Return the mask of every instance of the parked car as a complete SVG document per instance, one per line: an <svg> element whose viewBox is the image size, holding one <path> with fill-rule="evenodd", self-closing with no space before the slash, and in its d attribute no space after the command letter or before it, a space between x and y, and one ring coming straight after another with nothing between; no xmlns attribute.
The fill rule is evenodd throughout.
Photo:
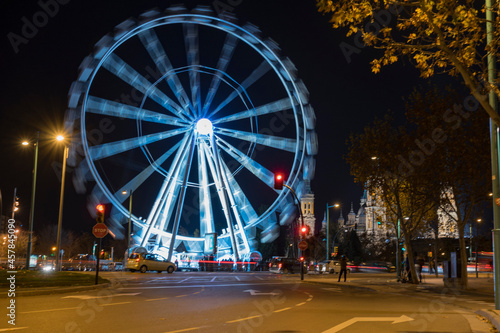
<svg viewBox="0 0 500 333"><path fill-rule="evenodd" d="M126 269L132 271L132 272L137 271L144 273L147 271L156 271L160 274L162 271L166 271L169 273L173 273L176 269L176 265L166 259L160 255L151 253L132 253L127 261Z"/></svg>
<svg viewBox="0 0 500 333"><path fill-rule="evenodd" d="M316 265L315 270L320 274L324 273L335 274L339 274L341 269L340 262L341 261L335 260L326 260L322 261ZM349 273L351 272L351 268L347 266L347 272Z"/></svg>
<svg viewBox="0 0 500 333"><path fill-rule="evenodd" d="M269 264L269 272L276 273L300 273L300 270L301 264L299 260L295 258L274 257Z"/></svg>

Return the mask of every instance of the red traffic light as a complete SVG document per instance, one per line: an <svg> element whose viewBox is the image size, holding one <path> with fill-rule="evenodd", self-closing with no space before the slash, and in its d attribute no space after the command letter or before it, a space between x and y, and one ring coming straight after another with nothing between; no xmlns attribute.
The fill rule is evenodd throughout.
<svg viewBox="0 0 500 333"><path fill-rule="evenodd" d="M302 263L304 261L304 257L300 257L299 259Z"/></svg>
<svg viewBox="0 0 500 333"><path fill-rule="evenodd" d="M101 213L104 213L105 212L105 208L104 205L100 204L99 203L96 207L97 211Z"/></svg>
<svg viewBox="0 0 500 333"><path fill-rule="evenodd" d="M303 226L300 228L300 232L303 234L306 234L308 232L308 228L307 226Z"/></svg>
<svg viewBox="0 0 500 333"><path fill-rule="evenodd" d="M96 213L96 217L97 223L104 223L104 220L105 206L101 204L98 204L96 207L97 212Z"/></svg>
<svg viewBox="0 0 500 333"><path fill-rule="evenodd" d="M274 177L274 188L277 190L282 190L283 188L284 177L283 174L279 173L276 173Z"/></svg>

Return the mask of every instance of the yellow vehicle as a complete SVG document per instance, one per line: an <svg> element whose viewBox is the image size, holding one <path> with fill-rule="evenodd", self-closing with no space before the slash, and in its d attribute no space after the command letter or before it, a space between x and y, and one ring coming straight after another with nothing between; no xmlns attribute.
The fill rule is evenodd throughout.
<svg viewBox="0 0 500 333"><path fill-rule="evenodd" d="M173 273L176 269L175 264L167 260L160 255L151 253L132 253L127 261L126 269L132 272L139 271L144 274L147 271L156 271L160 274L162 271L166 271L169 273Z"/></svg>

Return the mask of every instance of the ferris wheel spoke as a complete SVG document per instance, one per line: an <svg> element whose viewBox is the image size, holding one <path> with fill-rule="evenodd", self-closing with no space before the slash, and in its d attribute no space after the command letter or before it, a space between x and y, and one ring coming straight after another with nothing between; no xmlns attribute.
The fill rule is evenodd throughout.
<svg viewBox="0 0 500 333"><path fill-rule="evenodd" d="M256 215L254 210L250 203L247 199L238 183L235 180L231 172L227 166L221 158L220 163L222 167L222 178L225 185L227 195L229 199L238 228L239 234L242 240L245 247L245 251L250 252L250 249L247 236L245 232L244 225L242 220L242 216L248 219L245 221L250 222L249 218L254 217L253 215Z"/></svg>
<svg viewBox="0 0 500 333"><path fill-rule="evenodd" d="M182 163L181 161L190 138L192 134L186 132L186 134L181 142L180 150L179 148L168 171L168 176L166 177L158 194L152 209L147 219L146 224L148 225L147 230L143 230L141 237L141 246L144 246L145 242L147 242L151 234L153 227L157 225L158 219L171 216L171 209L172 205L166 206L166 201L173 196L177 197L177 193L175 190L175 186L178 182L178 176L181 169L180 166Z"/></svg>
<svg viewBox="0 0 500 333"><path fill-rule="evenodd" d="M243 166L262 181L264 183L271 187L273 183L274 175L273 173L259 163L248 156L243 152L230 144L221 138L219 136L216 144L220 147L239 163L239 164Z"/></svg>
<svg viewBox="0 0 500 333"><path fill-rule="evenodd" d="M254 83L264 76L271 68L269 64L265 61L263 61L242 83L240 87L236 90L231 93L227 98L212 111L208 117L209 118L211 117L219 111L245 90L251 86Z"/></svg>
<svg viewBox="0 0 500 333"><path fill-rule="evenodd" d="M191 99L195 115L199 116L201 113L200 106L201 108L200 84L199 63L198 27L194 24L183 24L184 31L184 35L187 58L187 63L190 68L189 73L189 77L191 92Z"/></svg>
<svg viewBox="0 0 500 333"><path fill-rule="evenodd" d="M206 98L203 108L202 114L205 116L207 111L211 104L220 84L221 80L221 73L225 72L235 50L238 40L236 37L229 33L226 37L217 66L218 72L214 76L211 82Z"/></svg>
<svg viewBox="0 0 500 333"><path fill-rule="evenodd" d="M155 171L158 167L166 161L181 145L184 141L180 141L166 152L152 163L126 184L113 194L121 203L127 198L121 194L125 191L136 191L138 187L144 183ZM186 136L187 139L187 133Z"/></svg>
<svg viewBox="0 0 500 333"><path fill-rule="evenodd" d="M200 237L207 233L211 233L215 232L214 222L213 217L212 204L208 184L208 174L206 156L206 151L208 148L205 141L200 141L198 145L198 174L200 187L199 188L199 195L200 217Z"/></svg>
<svg viewBox="0 0 500 333"><path fill-rule="evenodd" d="M283 98L283 99L273 102L248 110L232 114L232 115L213 120L213 124L217 124L222 123L244 119L251 118L249 117L264 115L282 111L287 110L292 108L292 104L289 98Z"/></svg>
<svg viewBox="0 0 500 333"><path fill-rule="evenodd" d="M163 132L141 136L123 140L107 143L97 146L93 146L89 148L89 155L94 161L111 156L143 146L152 143L162 140L184 133L190 129L181 128Z"/></svg>
<svg viewBox="0 0 500 333"><path fill-rule="evenodd" d="M298 141L294 139L274 136L257 133L246 132L232 129L230 130L216 127L213 131L218 134L258 144L294 153L296 152L297 148Z"/></svg>
<svg viewBox="0 0 500 333"><path fill-rule="evenodd" d="M245 225L251 221L257 220L258 216L253 207L247 198L241 187L235 179L232 173L229 169L226 163L222 162L224 169L224 176L228 184L230 190L228 192L234 201L234 206L245 223ZM242 229L245 226L241 225Z"/></svg>
<svg viewBox="0 0 500 333"><path fill-rule="evenodd" d="M184 120L188 120L184 116L182 108L178 105L139 73L115 54L111 54L104 63L103 67L145 95L149 94L150 98L163 107Z"/></svg>
<svg viewBox="0 0 500 333"><path fill-rule="evenodd" d="M180 118L167 115L153 111L140 108L118 102L108 100L93 96L89 96L87 103L87 111L91 113L123 118L138 120L162 124L178 126L185 126L189 124Z"/></svg>
<svg viewBox="0 0 500 333"><path fill-rule="evenodd" d="M166 80L170 88L171 88L180 104L184 110L192 110L188 96L172 66L171 62L166 53L162 45L153 29L142 31L138 36L144 46L160 71L164 76L166 73Z"/></svg>

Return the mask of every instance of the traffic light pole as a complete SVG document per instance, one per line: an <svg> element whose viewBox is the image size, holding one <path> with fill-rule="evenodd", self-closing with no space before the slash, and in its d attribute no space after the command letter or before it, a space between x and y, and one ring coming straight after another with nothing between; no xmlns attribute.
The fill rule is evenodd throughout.
<svg viewBox="0 0 500 333"><path fill-rule="evenodd" d="M290 190L297 202L297 206L301 220L301 227L305 226L304 225L304 220L302 212L300 200L298 198L294 190L289 186L285 184L282 185ZM304 278L304 268L303 270L304 265L302 261L301 262L301 270L300 268L301 274L301 280L305 279ZM305 256L304 255L303 250L301 250L301 257Z"/></svg>

